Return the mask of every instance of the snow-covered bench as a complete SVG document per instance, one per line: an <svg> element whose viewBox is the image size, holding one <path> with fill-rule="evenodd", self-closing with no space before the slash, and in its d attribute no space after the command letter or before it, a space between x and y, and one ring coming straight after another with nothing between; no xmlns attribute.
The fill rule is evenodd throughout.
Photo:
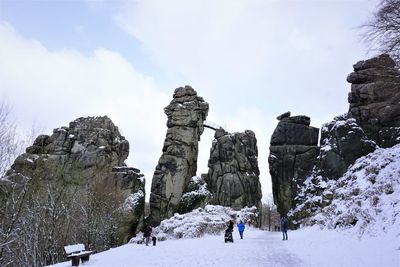
<svg viewBox="0 0 400 267"><path fill-rule="evenodd" d="M64 249L67 255L67 260L72 259L72 266L79 266L80 258L82 261L82 263L86 261L89 261L90 254L94 253L91 251L85 251L85 247L84 244L74 244L76 245L72 245L64 246Z"/></svg>

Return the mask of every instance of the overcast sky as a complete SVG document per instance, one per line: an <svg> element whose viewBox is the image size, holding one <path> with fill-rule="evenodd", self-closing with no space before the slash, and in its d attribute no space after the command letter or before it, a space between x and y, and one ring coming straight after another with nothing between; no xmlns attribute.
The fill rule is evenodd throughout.
<svg viewBox="0 0 400 267"><path fill-rule="evenodd" d="M268 167L269 140L277 122L276 117L287 110L294 114L311 116L311 125L317 127L348 110L347 95L351 88L345 78L352 70L352 65L359 60L372 56L361 42L359 26L368 20L377 3L376 0L351 1L339 0L270 1L266 0L206 0L192 1L184 0L154 1L150 0L124 1L44 1L0 0L0 99L9 104L21 130L29 130L34 123L47 134L51 134L53 128L65 126L71 121L81 116L108 115L119 128L131 145L128 165L138 168L146 175L148 189L160 155L166 132L166 116L162 110L171 101L174 88L190 84L210 105L209 120L222 126L230 132L241 132L247 129L253 130L258 140L260 176L264 197L272 191ZM207 165L213 134L212 130L206 129L200 144L198 175L208 171Z"/></svg>

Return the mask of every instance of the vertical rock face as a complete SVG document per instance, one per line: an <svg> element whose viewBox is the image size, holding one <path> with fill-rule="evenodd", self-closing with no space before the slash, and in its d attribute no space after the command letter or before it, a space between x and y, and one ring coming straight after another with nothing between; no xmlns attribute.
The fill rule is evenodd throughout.
<svg viewBox="0 0 400 267"><path fill-rule="evenodd" d="M348 99L350 105L349 110L349 115L355 119L368 137L376 142L381 147L390 147L400 142L400 73L395 67L395 63L389 56L384 54L364 61L360 61L353 65L354 72L348 75L347 80L352 84Z"/></svg>
<svg viewBox="0 0 400 267"><path fill-rule="evenodd" d="M243 133L238 133L230 134L221 128L215 131L215 138L213 142L210 155L210 159L208 164L209 170L208 174L203 176L206 181L208 188L212 195L211 203L217 205L228 206L237 209L254 206L259 207L262 195L261 190L261 186L259 180L258 156L257 141L254 132L247 130Z"/></svg>
<svg viewBox="0 0 400 267"><path fill-rule="evenodd" d="M274 202L277 206L278 212L282 215L286 215L289 210L293 207L295 198L297 194L298 189L303 183L307 175L311 172L318 154L318 135L319 129L310 126L310 118L305 116L290 116L290 111L278 117L279 122L271 138L270 154L268 159L273 189Z"/></svg>
<svg viewBox="0 0 400 267"><path fill-rule="evenodd" d="M143 216L143 209L134 211L131 209L121 210L129 196L142 190L143 196L142 202L144 206L144 180L138 170L126 167L124 163L129 153L129 144L109 118L105 116L80 118L70 123L69 127L55 128L52 135L40 135L26 151L16 159L4 178L0 179L1 227L16 227L6 239L15 240L25 240L27 236L37 243L14 241L10 243L11 251L37 251L35 261L44 266L64 259L63 245L71 243L84 243L92 249L100 251L121 244L137 231L137 227ZM14 214L18 214L18 220L12 221ZM29 266L29 263L21 263L15 265ZM130 222L138 222L133 227ZM15 210L16 204L21 209Z"/></svg>
<svg viewBox="0 0 400 267"><path fill-rule="evenodd" d="M122 206L122 212L120 220L121 221L120 226L118 230L119 234L122 238L123 243L125 243L135 236L142 228L144 220L145 196L145 180L144 175L140 173L140 170L135 168L129 167L119 166L121 167L115 167L111 170L114 174L114 178L117 188L124 190L129 190L130 193L128 197L126 197L124 202Z"/></svg>
<svg viewBox="0 0 400 267"><path fill-rule="evenodd" d="M164 219L171 217L177 210L182 196L192 177L196 175L198 151L198 142L204 130L203 123L207 116L209 107L202 97L197 96L197 92L189 86L185 86L176 89L173 95L173 100L164 110L168 118L167 125L168 128L161 156L155 170L152 182L150 201L151 217L151 221L153 225L157 225Z"/></svg>

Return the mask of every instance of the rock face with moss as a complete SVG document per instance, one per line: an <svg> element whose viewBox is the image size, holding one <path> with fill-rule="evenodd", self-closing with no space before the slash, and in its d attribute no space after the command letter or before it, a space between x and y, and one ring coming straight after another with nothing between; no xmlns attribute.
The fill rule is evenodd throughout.
<svg viewBox="0 0 400 267"><path fill-rule="evenodd" d="M188 86L178 88L174 91L173 98L171 102L164 110L168 118L167 125L168 128L161 156L155 170L152 183L150 199L151 221L152 225L158 225L163 219L170 218L179 209L179 205L183 194L187 192L187 188L192 177L196 175L197 168L198 144L200 137L204 130L203 123L207 116L209 107L202 97L199 97L194 89Z"/></svg>
<svg viewBox="0 0 400 267"><path fill-rule="evenodd" d="M203 175L212 196L210 202L215 205L229 206L237 210L247 207L255 206L260 208L262 194L259 179L258 156L257 141L254 132L247 130L243 133L236 133L230 134L221 128L216 130L210 154L210 158L208 163L209 171L207 175Z"/></svg>
<svg viewBox="0 0 400 267"><path fill-rule="evenodd" d="M32 146L28 147L25 153L19 156L7 172L5 177L0 180L0 194L2 206L2 226L18 226L8 239L12 239L15 234L21 241L25 235L30 235L36 244L14 242L9 246L15 246L13 251L38 251L36 260L43 265L51 264L64 259L63 245L73 243L84 243L92 249L100 251L123 243L131 236L135 234L143 216L143 208L138 207L144 203L144 180L139 170L132 168L127 168L124 162L128 156L129 150L129 143L120 133L118 129L107 116L80 118L70 123L68 127L55 128L52 135L41 135L37 137ZM138 193L142 195L130 209L122 209L130 195ZM12 215L19 212L19 219L13 222ZM16 205L22 208L15 211ZM125 228L128 223L130 228ZM21 262L21 266L27 265Z"/></svg>
<svg viewBox="0 0 400 267"><path fill-rule="evenodd" d="M270 154L268 159L273 189L273 193L274 201L277 206L278 212L282 215L286 215L290 209L294 206L298 190L306 178L311 172L317 157L319 149L317 145L318 143L318 135L319 129L314 127L310 126L310 118L306 116L290 116L290 111L278 117L279 122L271 137Z"/></svg>
<svg viewBox="0 0 400 267"><path fill-rule="evenodd" d="M349 115L354 118L369 138L374 141L381 147L390 147L400 142L400 73L395 66L395 63L388 55L384 54L377 57L357 62L353 67L355 71L348 75L347 80L351 85L351 90L348 99L350 105L349 110Z"/></svg>

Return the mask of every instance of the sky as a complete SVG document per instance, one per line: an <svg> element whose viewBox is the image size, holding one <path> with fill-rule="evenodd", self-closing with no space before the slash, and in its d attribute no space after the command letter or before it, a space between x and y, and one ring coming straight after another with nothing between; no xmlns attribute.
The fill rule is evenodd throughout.
<svg viewBox="0 0 400 267"><path fill-rule="evenodd" d="M264 200L272 191L268 165L269 144L272 133L278 122L275 117L289 110L294 115L306 115L311 117L311 125L318 128L348 110L347 95L351 88L345 78L352 70L352 64L375 55L361 41L361 25L369 20L377 4L378 0L296 0L208 0L196 1L192 0L70 1L57 0L53 1L0 0L0 100L8 104L21 132L28 131L34 124L43 134L52 134L52 129L64 126L78 117L108 115L130 143L130 154L126 164L140 169L146 178L146 191L150 192L151 179L161 153L167 127L163 108L171 102L174 89L181 86L190 85L211 105L207 120L222 126L229 132L242 132L247 129L255 131L258 142L260 177ZM206 128L199 146L198 175L208 172L207 164L214 132Z"/></svg>

